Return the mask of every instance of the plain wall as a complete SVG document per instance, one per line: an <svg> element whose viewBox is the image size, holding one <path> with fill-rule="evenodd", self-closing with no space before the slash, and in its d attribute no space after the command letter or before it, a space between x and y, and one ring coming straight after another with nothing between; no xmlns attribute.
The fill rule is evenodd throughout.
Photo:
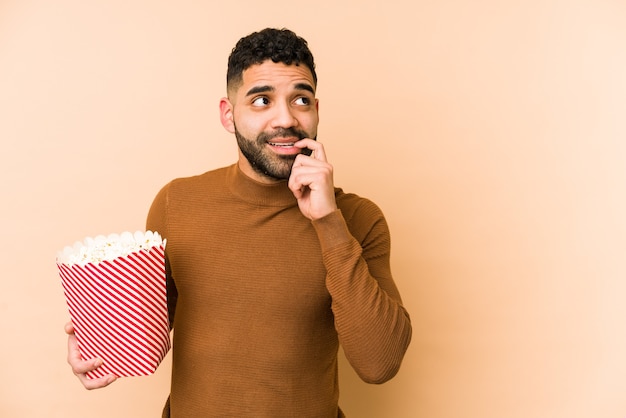
<svg viewBox="0 0 626 418"><path fill-rule="evenodd" d="M169 356L155 376L122 379L103 391L85 391L66 365L66 337L62 331L68 315L55 263L56 251L86 236L141 229L154 194L170 179L199 173L236 161L236 141L219 125L218 100L225 94L226 58L239 37L267 26L291 28L307 39L317 59L321 119L318 139L325 143L337 186L373 199L384 211L391 227L393 272L414 326L414 337L399 376L382 386L368 386L342 361L340 403L351 418L626 417L626 122L626 4L619 0L347 1L294 2L271 0L265 2L6 0L0 2L1 253L4 259L0 361L0 417L157 417L169 388Z"/></svg>

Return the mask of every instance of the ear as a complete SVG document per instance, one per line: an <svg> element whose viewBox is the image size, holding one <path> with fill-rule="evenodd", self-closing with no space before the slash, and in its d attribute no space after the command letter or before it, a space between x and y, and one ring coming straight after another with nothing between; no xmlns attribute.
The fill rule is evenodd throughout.
<svg viewBox="0 0 626 418"><path fill-rule="evenodd" d="M225 97L220 100L219 106L220 108L220 119L223 126L228 132L233 133L235 132L235 129L233 113L233 106L228 98Z"/></svg>

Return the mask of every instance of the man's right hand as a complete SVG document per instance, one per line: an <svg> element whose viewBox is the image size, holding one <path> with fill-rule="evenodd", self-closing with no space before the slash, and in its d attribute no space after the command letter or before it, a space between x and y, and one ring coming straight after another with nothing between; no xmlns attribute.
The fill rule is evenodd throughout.
<svg viewBox="0 0 626 418"><path fill-rule="evenodd" d="M86 373L96 369L102 365L103 363L101 359L94 359L83 361L80 354L72 322L70 321L65 326L65 331L68 335L68 355L67 360L73 371L85 388L89 390L106 387L117 379L116 375L110 374L99 378L91 379L87 377Z"/></svg>

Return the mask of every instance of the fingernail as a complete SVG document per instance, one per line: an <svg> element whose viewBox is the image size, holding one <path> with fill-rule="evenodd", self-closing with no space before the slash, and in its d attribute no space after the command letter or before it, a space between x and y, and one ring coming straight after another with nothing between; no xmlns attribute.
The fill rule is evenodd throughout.
<svg viewBox="0 0 626 418"><path fill-rule="evenodd" d="M100 359L96 359L94 363L95 368L96 367L100 367L103 363L104 362Z"/></svg>

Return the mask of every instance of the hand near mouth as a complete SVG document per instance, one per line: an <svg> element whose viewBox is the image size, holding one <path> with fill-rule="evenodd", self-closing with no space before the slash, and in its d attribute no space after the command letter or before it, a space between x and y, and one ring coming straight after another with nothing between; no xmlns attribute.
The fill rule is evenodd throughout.
<svg viewBox="0 0 626 418"><path fill-rule="evenodd" d="M335 198L333 178L333 166L327 162L325 151L322 144L312 139L303 139L293 145L298 148L311 150L310 156L303 153L299 154L295 159L289 179L288 186L296 198L300 209L304 216L312 220L319 219L333 212L337 209Z"/></svg>

